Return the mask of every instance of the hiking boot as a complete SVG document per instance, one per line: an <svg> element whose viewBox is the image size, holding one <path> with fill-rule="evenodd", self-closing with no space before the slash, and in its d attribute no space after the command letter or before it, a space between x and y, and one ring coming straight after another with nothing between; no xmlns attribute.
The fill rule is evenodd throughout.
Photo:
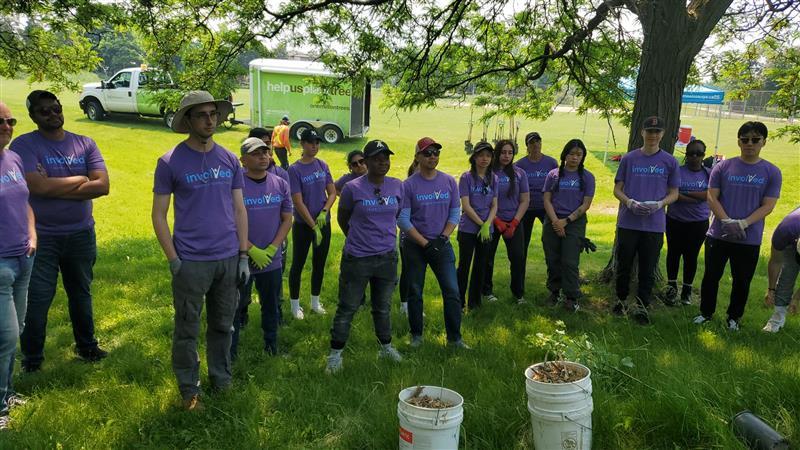
<svg viewBox="0 0 800 450"><path fill-rule="evenodd" d="M578 301L575 299L570 298L566 298L564 302L564 308L568 311L573 312L577 312L580 308Z"/></svg>
<svg viewBox="0 0 800 450"><path fill-rule="evenodd" d="M783 327L785 323L786 307L780 307L775 307L775 311L766 324L762 329L763 331L771 333L776 333ZM782 308L782 310L778 309Z"/></svg>
<svg viewBox="0 0 800 450"><path fill-rule="evenodd" d="M672 307L677 306L677 288L673 286L668 285L666 290L662 296L662 300L666 306Z"/></svg>
<svg viewBox="0 0 800 450"><path fill-rule="evenodd" d="M627 312L627 307L624 301L619 299L618 299L612 310L613 315L618 316L618 317L625 316Z"/></svg>
<svg viewBox="0 0 800 450"><path fill-rule="evenodd" d="M202 411L204 408L200 400L199 394L195 394L187 398L183 399L182 404L182 408L186 411Z"/></svg>
<svg viewBox="0 0 800 450"><path fill-rule="evenodd" d="M97 362L107 357L108 356L108 352L98 347L94 347L87 350L80 351L76 347L75 352L79 359L88 362Z"/></svg>
<svg viewBox="0 0 800 450"><path fill-rule="evenodd" d="M327 363L325 371L326 374L334 374L338 372L342 369L343 359L341 354L341 350L337 351L332 350L327 359Z"/></svg>
<svg viewBox="0 0 800 450"><path fill-rule="evenodd" d="M455 341L448 342L448 346L455 349L462 350L472 350L472 348L466 344L463 340L464 339L459 339Z"/></svg>
<svg viewBox="0 0 800 450"><path fill-rule="evenodd" d="M416 335L412 335L410 343L410 347L415 348L419 348L423 343L423 338L421 335L417 336Z"/></svg>
<svg viewBox="0 0 800 450"><path fill-rule="evenodd" d="M401 354L390 344L387 344L382 346L378 353L378 358L381 359L385 358L391 360L395 362L401 362L403 359Z"/></svg>
<svg viewBox="0 0 800 450"><path fill-rule="evenodd" d="M686 306L691 305L694 303L693 298L693 296L691 292L687 292L689 293L682 293L680 298L680 302L681 304Z"/></svg>
<svg viewBox="0 0 800 450"><path fill-rule="evenodd" d="M482 296L482 300L486 302L490 302L490 303L498 301L498 298L492 293L485 295Z"/></svg>
<svg viewBox="0 0 800 450"><path fill-rule="evenodd" d="M23 360L21 365L23 372L28 373L32 373L37 372L41 370L42 362L34 362Z"/></svg>
<svg viewBox="0 0 800 450"><path fill-rule="evenodd" d="M704 316L702 314L695 317L692 322L695 324L703 324L712 320L711 319Z"/></svg>
<svg viewBox="0 0 800 450"><path fill-rule="evenodd" d="M727 323L729 332L730 331L739 331L740 327L738 321L737 321L733 319L728 319Z"/></svg>
<svg viewBox="0 0 800 450"><path fill-rule="evenodd" d="M557 291L551 291L546 301L548 305L554 306L557 305L560 300L560 293Z"/></svg>
<svg viewBox="0 0 800 450"><path fill-rule="evenodd" d="M646 306L641 303L638 299L634 304L631 310L631 316L635 322L641 325L648 325L652 323L650 319L648 311Z"/></svg>

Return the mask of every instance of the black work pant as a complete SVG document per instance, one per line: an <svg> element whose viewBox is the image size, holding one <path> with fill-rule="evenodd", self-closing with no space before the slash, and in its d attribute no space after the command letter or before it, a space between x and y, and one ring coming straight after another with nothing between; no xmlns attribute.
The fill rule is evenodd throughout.
<svg viewBox="0 0 800 450"><path fill-rule="evenodd" d="M706 238L705 249L705 271L701 286L701 300L700 309L703 316L710 319L715 312L719 285L726 265L730 260L731 284L730 300L727 312L728 319L739 320L743 315L748 297L750 285L756 269L759 257L760 246L728 242L710 237Z"/></svg>
<svg viewBox="0 0 800 450"><path fill-rule="evenodd" d="M532 232L535 220L538 219L543 224L546 218L546 211L543 209L528 209L523 217L521 223L524 233L524 241L525 257L527 260L528 249L531 239Z"/></svg>
<svg viewBox="0 0 800 450"><path fill-rule="evenodd" d="M459 259L457 269L457 275L460 299L462 309L466 305L473 309L481 306L481 289L486 271L486 266L490 251L490 246L488 242L482 242L477 233L467 233L459 231L457 234L457 238L459 245Z"/></svg>
<svg viewBox="0 0 800 450"><path fill-rule="evenodd" d="M292 227L292 262L289 275L289 281L290 299L299 299L302 273L308 255L309 247L313 246L314 230L301 220L296 220ZM331 227L329 222L322 230L322 242L313 248L311 284L311 295L317 296L320 294L324 275L324 269L330 245L331 233Z"/></svg>
<svg viewBox="0 0 800 450"><path fill-rule="evenodd" d="M683 222L667 217L666 224L667 255L666 260L667 280L677 280L681 259L683 259L683 284L692 285L696 272L698 255L706 236L709 225L708 221Z"/></svg>
<svg viewBox="0 0 800 450"><path fill-rule="evenodd" d="M563 292L566 297L575 300L581 297L579 273L579 267L581 252L583 248L582 241L586 234L587 218L583 215L573 222L566 225L564 237L558 236L552 227L552 223L548 217L544 222L541 239L545 255L545 259L547 266L547 287L550 292L556 293Z"/></svg>
<svg viewBox="0 0 800 450"><path fill-rule="evenodd" d="M505 244L509 261L509 269L511 281L511 290L516 300L524 297L524 283L526 267L524 240L524 231L518 227L511 238L503 237ZM495 230L491 240L485 276L482 291L485 296L493 293L493 285L494 263L496 251L502 234Z"/></svg>
<svg viewBox="0 0 800 450"><path fill-rule="evenodd" d="M629 294L631 272L634 260L638 254L638 297L644 306L649 305L655 279L655 271L663 241L663 233L642 231L622 228L617 228L616 268L616 295L621 300L626 300Z"/></svg>
<svg viewBox="0 0 800 450"><path fill-rule="evenodd" d="M288 158L287 155L287 151L285 148L277 147L273 149L276 155L277 155L280 163L280 167L284 169L284 170L288 170L289 166Z"/></svg>

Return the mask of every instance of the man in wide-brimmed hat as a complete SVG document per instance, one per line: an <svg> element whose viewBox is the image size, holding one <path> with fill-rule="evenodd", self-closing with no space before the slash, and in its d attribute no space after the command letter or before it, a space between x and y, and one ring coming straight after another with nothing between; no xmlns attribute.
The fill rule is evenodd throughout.
<svg viewBox="0 0 800 450"><path fill-rule="evenodd" d="M234 316L238 300L237 286L249 278L248 255L247 215L243 201L243 173L237 157L213 141L213 135L217 127L232 110L231 102L215 99L206 91L192 91L185 95L172 123L173 131L187 133L189 137L158 159L155 175L152 217L155 233L168 260L171 273L175 312L175 328L173 338L172 363L185 409L193 410L200 407L199 356L197 351L201 312L205 298L207 309L207 358L210 383L214 389L227 389L231 383L230 350ZM174 194L174 233L170 232L166 214Z"/></svg>

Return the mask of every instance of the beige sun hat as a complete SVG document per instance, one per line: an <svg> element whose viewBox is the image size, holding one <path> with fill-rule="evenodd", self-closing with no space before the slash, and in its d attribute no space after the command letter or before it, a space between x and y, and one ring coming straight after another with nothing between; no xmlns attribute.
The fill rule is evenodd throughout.
<svg viewBox="0 0 800 450"><path fill-rule="evenodd" d="M190 132L183 120L185 115L192 107L203 104L210 103L214 103L218 109L217 126L221 125L233 111L233 107L230 101L224 100L215 100L209 92L200 90L188 92L182 99L178 110L175 114L172 123L172 130L179 133L186 133Z"/></svg>

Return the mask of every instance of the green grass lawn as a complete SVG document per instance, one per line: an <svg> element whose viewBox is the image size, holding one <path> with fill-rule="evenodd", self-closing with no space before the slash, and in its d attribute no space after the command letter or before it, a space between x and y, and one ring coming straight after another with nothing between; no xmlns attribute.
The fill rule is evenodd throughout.
<svg viewBox="0 0 800 450"><path fill-rule="evenodd" d="M556 319L565 321L568 335L587 334L600 353L630 357L635 366L600 372L594 379L593 435L596 449L681 448L743 448L730 431L728 419L742 409L751 409L796 443L800 442L800 354L797 350L800 321L794 316L776 337L759 331L771 312L760 304L765 290L768 244L764 247L741 332L728 334L719 315L710 326L698 327L690 323L698 307L654 308L654 326L642 327L611 317L606 308L613 291L608 285L586 285L587 303L577 315L543 307L545 271L538 224L529 253L525 308L512 305L503 246L499 252L495 284L502 301L465 316L461 330L474 351L457 353L446 349L438 286L429 271L426 288L426 345L417 351L408 348L408 323L396 308L393 316L395 343L407 359L399 366L377 360L370 313L358 313L346 352L343 372L331 378L323 373L336 297L343 234L335 228L322 297L330 312L324 317L309 314L303 322L289 320L278 336L288 355L270 358L262 354L257 304L251 308L252 323L244 331L232 392L205 396L206 411L189 414L178 409L178 395L170 364L172 310L168 267L153 234L149 217L155 160L182 139L154 119L116 118L105 122L91 123L79 110L75 93L62 93L67 130L94 137L105 157L111 178L111 195L94 202L99 254L95 269L94 304L98 339L111 356L96 365L77 362L72 353L73 339L63 291L59 291L51 311L43 371L27 376L16 370L15 387L31 401L13 412L13 430L0 434L0 448L392 448L398 444L397 392L415 384L443 385L460 393L466 401L460 444L466 448L533 448L523 377L525 367L544 358L544 352L525 343L528 335L554 332ZM615 164L602 162L607 133L605 121L590 116L584 137L584 118L559 112L545 122L524 122L519 133L537 130L543 135L545 152L557 158L565 141L581 136L592 153L586 164L598 179L597 197L589 214L588 234L598 245L598 252L583 258L582 272L590 277L606 266L614 237L616 202L611 194ZM368 137L384 139L396 153L391 175L402 177L411 160L414 144L421 135L431 135L444 145L440 168L456 176L469 167L462 146L467 136L469 108L443 107L406 114L375 109ZM800 203L800 149L784 141L770 140L761 155L781 167L785 179L776 211L767 219L766 243L779 220ZM0 80L0 97L20 120L15 132L19 135L34 129L23 106L29 87L22 81ZM362 139L323 148L320 157L327 161L336 177L345 171L344 155L367 141ZM742 118L722 121L720 152L731 157L737 153L735 134ZM697 135L713 149L716 119L685 116ZM218 142L235 152L247 130L242 125L214 136ZM627 132L618 124L614 130L619 144L610 151L622 152ZM720 310L726 308L730 278L725 276L720 291ZM301 301L309 311L308 273L304 278ZM247 92L239 91L236 98L247 101ZM248 117L246 104L237 116ZM481 134L476 125L473 141Z"/></svg>

